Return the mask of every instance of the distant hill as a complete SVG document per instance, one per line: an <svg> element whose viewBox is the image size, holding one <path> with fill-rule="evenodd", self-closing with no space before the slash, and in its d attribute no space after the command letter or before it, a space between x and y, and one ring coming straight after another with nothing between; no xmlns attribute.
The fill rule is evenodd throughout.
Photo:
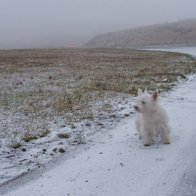
<svg viewBox="0 0 196 196"><path fill-rule="evenodd" d="M173 23L160 24L154 25L145 26L137 28L108 33L96 36L83 47L88 47L92 48L95 47L120 47L141 48L148 47L171 46L196 46L196 19L188 19L190 20L185 20Z"/></svg>

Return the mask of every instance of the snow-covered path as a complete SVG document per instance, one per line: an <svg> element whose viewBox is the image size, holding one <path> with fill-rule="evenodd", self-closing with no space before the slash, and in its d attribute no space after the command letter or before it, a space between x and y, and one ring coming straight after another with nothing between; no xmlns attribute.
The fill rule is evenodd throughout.
<svg viewBox="0 0 196 196"><path fill-rule="evenodd" d="M80 196L121 196L137 196L141 195L162 196L168 195L173 192L182 177L186 175L187 168L189 167L192 157L195 157L194 143L196 142L196 132L195 134L196 124L195 118L196 112L196 77L190 77L189 81L180 85L169 95L162 99L162 104L164 104L169 114L172 129L171 136L171 145L156 144L150 147L144 147L135 135L134 124L134 119L126 119L114 130L110 134L103 137L100 136L97 140L98 141L94 146L67 160L54 168L43 174L39 178L19 187L17 190L6 194L10 196L32 196L36 195L59 196L73 195Z"/></svg>
<svg viewBox="0 0 196 196"><path fill-rule="evenodd" d="M8 196L87 196L143 196L192 195L196 195L196 186L193 186L189 180L194 178L191 172L191 168L195 171L193 167L196 159L195 149L196 137L196 76L190 76L188 81L180 84L169 94L164 94L160 101L164 105L170 118L170 123L172 128L171 135L171 145L165 145L157 143L149 147L144 147L136 134L134 126L134 120L133 116L124 120L113 130L103 135L98 135L94 143L91 147L68 159L60 163L54 168L40 175L40 177L20 186L15 190L6 194ZM180 185L188 183L189 187ZM191 189L187 193L187 188Z"/></svg>

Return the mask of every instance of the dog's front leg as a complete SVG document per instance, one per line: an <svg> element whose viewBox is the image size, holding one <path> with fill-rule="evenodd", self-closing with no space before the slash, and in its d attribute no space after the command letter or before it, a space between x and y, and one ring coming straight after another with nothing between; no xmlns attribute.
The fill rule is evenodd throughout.
<svg viewBox="0 0 196 196"><path fill-rule="evenodd" d="M145 131L144 129L144 139L143 137L144 146L150 146L152 143L152 135L151 131L150 131L146 129Z"/></svg>

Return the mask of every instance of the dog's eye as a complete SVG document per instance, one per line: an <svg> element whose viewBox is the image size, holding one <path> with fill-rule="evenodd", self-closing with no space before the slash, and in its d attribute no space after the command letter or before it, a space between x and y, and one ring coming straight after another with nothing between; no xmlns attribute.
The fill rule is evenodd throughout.
<svg viewBox="0 0 196 196"><path fill-rule="evenodd" d="M141 102L144 106L146 102L144 101Z"/></svg>

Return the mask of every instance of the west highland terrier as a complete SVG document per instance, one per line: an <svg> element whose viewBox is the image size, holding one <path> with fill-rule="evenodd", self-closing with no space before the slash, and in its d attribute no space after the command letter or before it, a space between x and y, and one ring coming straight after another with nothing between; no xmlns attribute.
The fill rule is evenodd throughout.
<svg viewBox="0 0 196 196"><path fill-rule="evenodd" d="M159 105L158 100L158 93L156 90L151 96L146 89L143 93L141 89L138 89L138 95L136 103L134 106L134 110L135 109L137 113L136 114L135 124L140 138L143 139L144 146L148 146L152 144L155 137L157 137L160 135L164 144L168 144L170 143L169 134L170 130L169 121L167 114L165 110L162 106Z"/></svg>

